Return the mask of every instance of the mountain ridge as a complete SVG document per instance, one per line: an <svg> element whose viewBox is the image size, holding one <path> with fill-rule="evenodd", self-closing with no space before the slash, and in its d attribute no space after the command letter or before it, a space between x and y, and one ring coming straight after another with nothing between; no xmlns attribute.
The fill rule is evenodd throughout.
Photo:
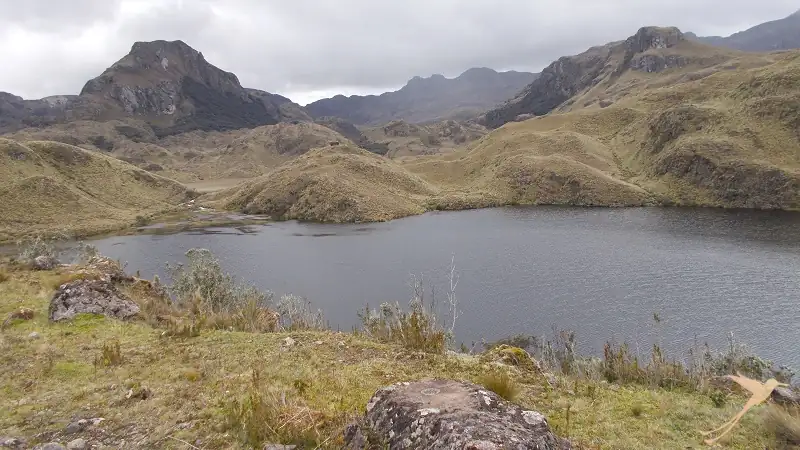
<svg viewBox="0 0 800 450"><path fill-rule="evenodd" d="M725 37L719 36L698 36L694 33L686 33L687 37L709 44L745 51L765 51L786 50L800 48L800 9L787 17L762 23L745 30L737 32Z"/></svg>
<svg viewBox="0 0 800 450"><path fill-rule="evenodd" d="M568 107L567 102L573 102L577 95L593 91L606 91L606 95L615 89L624 90L626 85L617 82L625 77L628 84L647 79L650 75L680 69L711 67L734 57L734 50L713 47L687 39L677 27L641 27L636 33L625 40L592 47L580 54L561 57L543 70L540 76L511 99L499 106L486 112L478 118L478 122L490 128L496 128L508 122L546 114L561 107ZM608 106L613 100L604 97L602 107Z"/></svg>
<svg viewBox="0 0 800 450"><path fill-rule="evenodd" d="M129 52L106 69L98 76L87 81L78 95L51 96L36 100L26 100L12 94L0 93L0 132L10 132L30 126L38 127L78 120L103 121L128 118L142 119L153 127L157 135L163 136L195 130L220 131L274 124L284 121L312 121L300 106L279 95L243 87L235 74L222 70L208 62L202 54L181 40L171 41L157 40L148 42L136 41Z"/></svg>
<svg viewBox="0 0 800 450"><path fill-rule="evenodd" d="M453 119L468 119L512 96L538 75L533 73L513 71L498 72L486 67L468 69L455 78L447 78L440 74L435 74L428 77L414 76L400 89L378 95L354 95L348 96L340 95L310 103L305 108L312 117L337 117L359 125L379 126L398 119L412 123L422 123Z"/></svg>

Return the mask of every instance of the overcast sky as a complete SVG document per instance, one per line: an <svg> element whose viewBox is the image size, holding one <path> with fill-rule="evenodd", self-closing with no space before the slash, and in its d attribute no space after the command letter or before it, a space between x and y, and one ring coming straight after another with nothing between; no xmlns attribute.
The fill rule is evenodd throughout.
<svg viewBox="0 0 800 450"><path fill-rule="evenodd" d="M85 82L125 55L134 41L181 39L199 51L214 65L237 74L244 86L280 93L302 104L335 94L375 93L398 88L414 75L427 76L438 72L450 78L473 66L538 71L560 56L578 53L591 46L626 38L643 25L671 25L702 35L728 35L757 24L787 16L800 7L797 0L685 0L656 1L634 0L135 0L0 0L0 89L27 98L78 93Z"/></svg>

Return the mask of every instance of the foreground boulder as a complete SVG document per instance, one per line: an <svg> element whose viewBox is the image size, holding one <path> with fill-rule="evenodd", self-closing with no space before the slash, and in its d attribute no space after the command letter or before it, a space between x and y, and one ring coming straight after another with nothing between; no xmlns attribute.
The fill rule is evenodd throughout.
<svg viewBox="0 0 800 450"><path fill-rule="evenodd" d="M96 314L123 320L131 318L139 313L138 305L122 293L107 279L80 279L60 286L51 300L49 311L49 317L51 321L69 320L80 314L86 313L91 314Z"/></svg>
<svg viewBox="0 0 800 450"><path fill-rule="evenodd" d="M572 448L569 442L556 436L550 429L543 415L535 411L526 410L475 384L448 380L429 380L413 383L401 383L380 389L368 403L366 414L360 422L349 426L345 433L345 447L349 449L394 448L405 448L485 450L503 449L560 450Z"/></svg>

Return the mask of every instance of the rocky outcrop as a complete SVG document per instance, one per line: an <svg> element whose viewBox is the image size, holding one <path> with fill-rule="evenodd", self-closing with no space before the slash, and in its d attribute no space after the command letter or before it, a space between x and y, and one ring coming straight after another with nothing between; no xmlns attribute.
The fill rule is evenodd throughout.
<svg viewBox="0 0 800 450"><path fill-rule="evenodd" d="M77 96L64 96L52 97L36 100L26 100L18 96L4 92L0 92L0 133L14 131L21 128L47 126L65 120L66 116L66 106Z"/></svg>
<svg viewBox="0 0 800 450"><path fill-rule="evenodd" d="M523 90L514 98L481 116L479 122L488 127L495 128L511 121L520 120L549 113L580 93L604 82L611 83L628 70L652 73L687 65L692 59L674 50L686 40L678 28L642 27L636 34L621 42L613 42L602 46L594 47L579 55L562 57L543 70L540 76Z"/></svg>
<svg viewBox="0 0 800 450"><path fill-rule="evenodd" d="M106 279L80 279L64 284L58 288L52 297L49 309L49 319L55 322L74 318L77 314L95 314L122 320L130 319L139 313L138 305L117 289L112 282Z"/></svg>
<svg viewBox="0 0 800 450"><path fill-rule="evenodd" d="M498 450L507 448L541 450L571 449L569 442L556 436L550 429L544 416L536 411L527 410L504 400L492 392L474 384L447 380L429 380L413 383L400 383L379 390L368 403L366 414L360 422L350 425L345 432L345 447L349 449L386 448L423 448L432 450L441 449Z"/></svg>
<svg viewBox="0 0 800 450"><path fill-rule="evenodd" d="M448 119L460 120L473 118L482 112L512 97L537 77L537 74L522 72L499 72L486 68L473 68L466 71L456 78L450 79L438 74L427 78L414 77L400 90L386 93L376 96L351 96L347 97L340 95L311 103L305 107L314 118L330 116L341 118L358 125L378 126L396 120L401 120L411 123L425 123Z"/></svg>
<svg viewBox="0 0 800 450"><path fill-rule="evenodd" d="M0 93L0 132L7 132L30 126L41 126L78 120L104 121L132 117L147 121L159 137L194 130L220 131L274 124L283 121L312 121L309 115L300 106L281 96L262 91L242 87L236 75L218 68L208 62L201 53L181 41L135 42L128 54L95 78L86 83L78 96L55 96L37 100L24 100L10 94Z"/></svg>

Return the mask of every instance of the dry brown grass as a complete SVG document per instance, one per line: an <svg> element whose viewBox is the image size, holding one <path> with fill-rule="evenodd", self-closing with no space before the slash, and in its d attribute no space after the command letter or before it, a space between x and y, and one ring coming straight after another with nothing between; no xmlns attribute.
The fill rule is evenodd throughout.
<svg viewBox="0 0 800 450"><path fill-rule="evenodd" d="M795 449L800 448L800 410L796 407L784 407L777 405L769 405L766 409L764 416L764 425L767 430L774 435L776 448L781 449Z"/></svg>
<svg viewBox="0 0 800 450"><path fill-rule="evenodd" d="M382 221L424 212L423 201L435 192L434 188L418 177L409 173L387 159L354 147L340 145L316 149L283 165L269 173L235 188L215 194L210 198L213 204L226 209L235 209L253 213L264 213L279 219L293 219L338 222L371 221Z"/></svg>
<svg viewBox="0 0 800 450"><path fill-rule="evenodd" d="M496 369L486 373L478 379L478 383L482 385L491 391L497 394L501 397L509 401L516 401L520 394L521 388L508 373L508 372L502 369Z"/></svg>
<svg viewBox="0 0 800 450"><path fill-rule="evenodd" d="M0 138L0 196L3 206L3 213L0 218L0 241L20 237L25 234L53 233L56 229L74 236L116 229L131 225L137 215L158 212L172 209L187 198L187 189L177 182L149 173L111 157L69 145L54 142L32 141L24 144Z"/></svg>
<svg viewBox="0 0 800 450"><path fill-rule="evenodd" d="M692 64L660 74L634 74L597 87L617 96L611 106L601 107L591 102L581 108L576 101L566 111L503 126L461 150L442 155L402 158L394 162L372 160L347 148L329 148L286 163L257 182L251 182L216 197L220 206L254 212L268 212L278 217L320 221L377 221L438 209L461 209L514 204L624 205L681 205L800 209L800 96L800 51L763 56L726 52L703 56L706 46L691 46L688 57ZM416 130L395 124L398 136L415 135ZM373 177L377 167L387 174L385 184Z"/></svg>
<svg viewBox="0 0 800 450"><path fill-rule="evenodd" d="M396 120L382 126L363 129L363 133L370 141L385 144L388 148L387 156L392 158L447 153L458 150L488 133L485 127L470 123L460 123L452 120L448 120L427 124L411 124L401 120Z"/></svg>

